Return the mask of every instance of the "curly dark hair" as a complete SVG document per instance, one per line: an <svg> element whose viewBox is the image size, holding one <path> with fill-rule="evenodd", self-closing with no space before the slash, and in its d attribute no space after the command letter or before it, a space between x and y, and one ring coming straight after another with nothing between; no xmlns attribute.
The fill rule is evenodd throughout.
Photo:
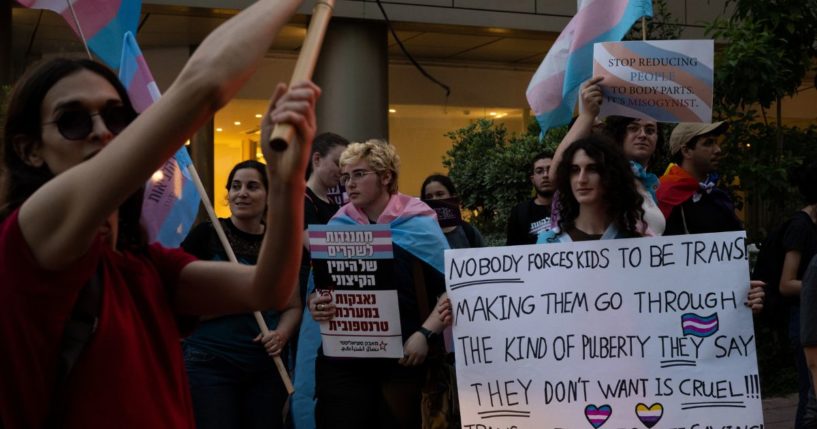
<svg viewBox="0 0 817 429"><path fill-rule="evenodd" d="M573 194L571 184L572 161L577 151L582 150L598 164L598 169L603 187L603 199L607 206L607 214L613 221L620 231L629 233L636 236L641 235L637 230L636 224L643 218L644 212L642 208L643 198L637 190L634 176L629 163L626 159L620 147L606 137L593 135L573 142L564 153L562 159L557 168L557 176L556 187L558 191L558 202L560 209L559 227L563 233L573 227L580 210L580 206Z"/></svg>

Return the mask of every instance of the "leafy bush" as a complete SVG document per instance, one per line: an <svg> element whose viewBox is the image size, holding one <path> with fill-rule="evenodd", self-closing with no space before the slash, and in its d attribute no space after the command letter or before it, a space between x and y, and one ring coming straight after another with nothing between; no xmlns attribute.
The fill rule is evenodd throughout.
<svg viewBox="0 0 817 429"><path fill-rule="evenodd" d="M509 134L505 126L489 120L478 120L467 127L447 133L453 144L444 158L443 164L449 171L449 175L456 184L463 206L474 213L472 221L485 234L499 233L505 230L507 218L512 208L518 203L532 197L532 188L529 177L531 160L538 153L547 149L553 150L564 135L566 129L554 129L540 142L538 137L540 133L538 126L533 122L524 135Z"/></svg>

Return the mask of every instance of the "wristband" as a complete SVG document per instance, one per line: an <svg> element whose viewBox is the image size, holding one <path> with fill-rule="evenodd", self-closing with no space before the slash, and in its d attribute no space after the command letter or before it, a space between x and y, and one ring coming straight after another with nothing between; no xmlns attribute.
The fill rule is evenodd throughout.
<svg viewBox="0 0 817 429"><path fill-rule="evenodd" d="M428 341L430 341L435 334L434 332L426 328L421 326L418 330L417 332L421 333L426 339Z"/></svg>

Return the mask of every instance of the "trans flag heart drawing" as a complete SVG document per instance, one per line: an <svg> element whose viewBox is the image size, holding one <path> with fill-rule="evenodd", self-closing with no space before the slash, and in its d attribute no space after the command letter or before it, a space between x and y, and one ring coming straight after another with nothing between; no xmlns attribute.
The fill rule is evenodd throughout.
<svg viewBox="0 0 817 429"><path fill-rule="evenodd" d="M585 416L594 429L597 429L603 425L610 417L612 413L612 409L610 405L606 405L598 406L591 404L585 407Z"/></svg>
<svg viewBox="0 0 817 429"><path fill-rule="evenodd" d="M663 415L663 407L660 403L656 403L648 407L648 406L642 403L638 403L635 408L635 412L638 418L648 429L651 428L657 424Z"/></svg>

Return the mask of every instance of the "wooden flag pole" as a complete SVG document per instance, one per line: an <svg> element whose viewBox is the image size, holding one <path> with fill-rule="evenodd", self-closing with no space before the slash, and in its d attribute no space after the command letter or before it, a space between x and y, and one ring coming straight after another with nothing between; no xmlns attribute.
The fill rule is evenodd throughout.
<svg viewBox="0 0 817 429"><path fill-rule="evenodd" d="M646 17L644 16L641 17L642 33L642 38L645 42L647 39L646 21Z"/></svg>
<svg viewBox="0 0 817 429"><path fill-rule="evenodd" d="M202 199L202 203L215 230L220 242L224 248L230 262L238 263L237 259L233 250L215 213L211 203L195 167L192 164L187 167L191 177ZM283 383L287 391L290 395L295 391L286 368L280 356L274 356L273 359ZM270 332L261 312L255 311L253 314L262 334L266 335Z"/></svg>
<svg viewBox="0 0 817 429"><path fill-rule="evenodd" d="M82 27L79 21L71 0L65 0L70 10L75 24L77 28L77 32L78 32L82 41L84 48L89 59L93 60L93 57L89 49L86 38L82 29Z"/></svg>
<svg viewBox="0 0 817 429"><path fill-rule="evenodd" d="M305 39L294 69L290 84L305 80L311 79L313 74L328 25L332 15L335 0L318 0L314 8L313 13ZM284 151L292 141L295 135L295 131L292 125L287 123L275 124L269 143L272 149L278 151Z"/></svg>

